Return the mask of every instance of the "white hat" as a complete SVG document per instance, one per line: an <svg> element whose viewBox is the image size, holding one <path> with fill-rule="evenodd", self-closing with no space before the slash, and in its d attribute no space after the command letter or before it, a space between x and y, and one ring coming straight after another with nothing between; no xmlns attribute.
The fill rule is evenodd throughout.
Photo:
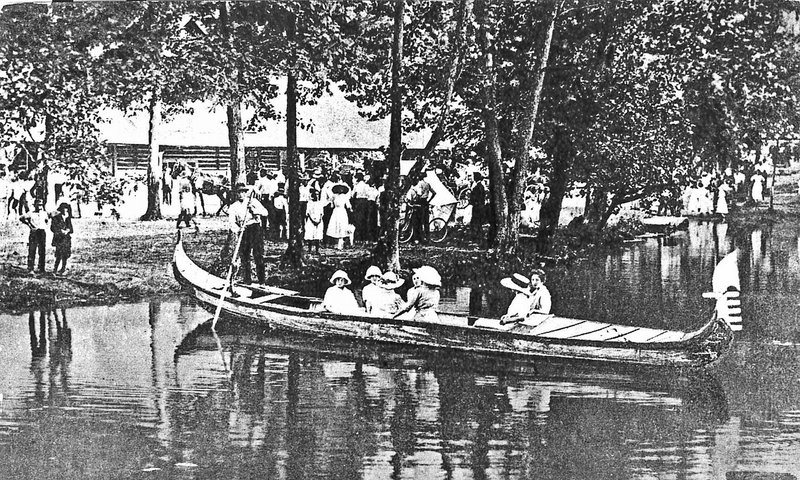
<svg viewBox="0 0 800 480"><path fill-rule="evenodd" d="M370 279L368 278L375 276L381 277L382 273L379 267L375 266L370 266L367 270L365 276L366 279Z"/></svg>
<svg viewBox="0 0 800 480"><path fill-rule="evenodd" d="M530 280L529 278L515 272L511 277L507 277L502 279L500 283L504 287L513 290L521 292L526 291L530 286Z"/></svg>
<svg viewBox="0 0 800 480"><path fill-rule="evenodd" d="M348 274L342 270L337 270L332 276L330 279L330 284L334 284L336 279L340 278L344 278L346 281L345 285L347 285L351 284L351 280L349 278Z"/></svg>
<svg viewBox="0 0 800 480"><path fill-rule="evenodd" d="M388 271L382 275L381 279L383 288L389 290L393 290L400 287L404 283L403 279L398 277L393 271Z"/></svg>
<svg viewBox="0 0 800 480"><path fill-rule="evenodd" d="M427 266L423 266L413 270L416 274L420 281L426 284L434 286L441 286L441 277L437 271L433 267Z"/></svg>

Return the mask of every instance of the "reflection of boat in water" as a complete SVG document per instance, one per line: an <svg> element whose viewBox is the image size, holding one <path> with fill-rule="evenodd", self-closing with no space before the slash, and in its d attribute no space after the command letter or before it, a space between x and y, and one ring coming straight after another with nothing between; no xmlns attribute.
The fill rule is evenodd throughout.
<svg viewBox="0 0 800 480"><path fill-rule="evenodd" d="M728 308L727 288L732 285L738 288L738 273L735 252L719 263L726 267L715 271L715 298L719 299L713 317L698 329L688 332L639 327L546 315L532 314L521 322L503 325L496 319L440 312L438 323L426 323L360 314L338 314L322 311L320 299L298 295L298 292L262 285L238 285L234 287L235 297L228 294L229 287L224 280L203 270L189 258L179 240L175 249L173 264L174 275L181 284L190 289L201 305L213 311L220 304L223 312L231 318L259 322L273 329L311 334L328 338L341 337L359 340L482 353L559 358L643 365L685 367L701 366L716 360L731 345L732 333L728 323L731 316L740 316ZM717 282L716 278L727 278L728 282ZM737 290L729 296L739 296Z"/></svg>
<svg viewBox="0 0 800 480"><path fill-rule="evenodd" d="M352 374L353 365L372 365L383 370L463 374L470 377L515 378L535 387L535 392L516 392L516 397L536 397L537 411L547 411L550 396L554 394L584 398L612 398L617 402L657 405L691 405L699 407L720 418L727 418L727 405L721 385L712 373L697 371L684 375L675 371L656 368L632 368L628 366L580 362L561 359L543 359L429 349L423 350L409 346L359 342L344 338L322 338L297 333L268 331L258 324L248 324L222 319L213 331L209 323L205 323L187 335L176 349L175 362L201 352L228 355L232 365L237 356L299 356L307 362L318 362L325 365L325 376L346 378ZM346 365L342 371L337 370L337 365Z"/></svg>

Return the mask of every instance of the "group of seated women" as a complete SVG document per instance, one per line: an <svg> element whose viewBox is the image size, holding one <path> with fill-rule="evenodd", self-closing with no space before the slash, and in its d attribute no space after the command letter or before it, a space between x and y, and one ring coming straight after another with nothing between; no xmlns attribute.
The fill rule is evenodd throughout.
<svg viewBox="0 0 800 480"><path fill-rule="evenodd" d="M392 271L382 272L377 266L370 266L364 278L370 283L362 289L363 309L359 304L353 292L347 287L352 283L347 273L342 270L337 270L330 279L332 286L327 290L323 300L323 309L334 313L351 314L361 314L366 313L377 316L396 318L410 311L414 311L413 319L417 321L434 322L438 320L436 312L440 298L441 277L433 267L425 266L415 269L412 277L413 287L408 290L405 300L396 291L405 281Z"/></svg>
<svg viewBox="0 0 800 480"><path fill-rule="evenodd" d="M382 272L377 266L370 266L364 277L368 283L362 290L363 308L358 302L353 292L347 287L352 283L347 273L342 270L337 270L330 279L332 286L328 288L323 300L323 308L330 312L344 314L369 314L382 317L396 318L413 310L413 320L424 322L438 322L438 317L436 312L440 298L441 277L433 267L425 266L415 269L412 277L413 287L408 289L406 301L395 291L404 284L404 280L392 271ZM544 286L545 272L539 269L534 269L529 277L516 273L501 281L501 285L517 293L509 306L506 314L501 317L501 324L518 322L531 318L531 314L549 315L552 305L550 291Z"/></svg>

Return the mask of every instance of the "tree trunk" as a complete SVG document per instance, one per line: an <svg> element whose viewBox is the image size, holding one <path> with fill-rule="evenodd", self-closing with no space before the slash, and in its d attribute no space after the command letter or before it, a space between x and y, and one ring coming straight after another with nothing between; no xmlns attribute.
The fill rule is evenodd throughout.
<svg viewBox="0 0 800 480"><path fill-rule="evenodd" d="M230 150L230 161L231 185L234 190L237 183L245 183L246 175L244 136L242 121L242 107L241 94L239 90L239 69L234 66L228 66L226 73L233 86L231 98L226 108L228 133ZM232 50L233 36L230 27L230 3L226 1L220 4L220 22L228 44L228 48Z"/></svg>
<svg viewBox="0 0 800 480"><path fill-rule="evenodd" d="M506 225L508 217L508 209L505 182L502 166L502 152L500 142L499 126L496 97L496 73L494 69L493 46L491 40L494 34L488 31L494 21L491 10L491 4L485 0L481 0L476 7L476 15L479 26L479 38L483 54L484 71L482 76L483 90L483 105L482 116L485 127L484 138L489 166L490 197L491 207L495 222L492 230L494 234L490 241L493 246L505 245Z"/></svg>
<svg viewBox="0 0 800 480"><path fill-rule="evenodd" d="M294 72L290 71L287 77L287 92L286 96L287 104L286 132L287 136L287 162L289 217L289 226L288 245L284 257L284 262L296 268L302 267L303 263L304 212L300 205L299 188L300 184L299 175L300 171L299 158L297 151L297 121L296 106L297 102L296 85L296 78ZM296 25L296 18L292 14L287 23L287 37L290 42L294 41Z"/></svg>
<svg viewBox="0 0 800 480"><path fill-rule="evenodd" d="M159 220L163 218L161 210L161 179L163 171L162 158L160 150L160 132L162 120L162 109L163 105L161 97L161 89L156 86L153 91L150 99L149 108L148 142L150 155L147 173L147 208L145 213L140 219L144 221L150 221Z"/></svg>
<svg viewBox="0 0 800 480"><path fill-rule="evenodd" d="M465 53L465 42L467 27L470 23L473 4L473 0L459 0L458 11L453 41L453 50L450 56L445 83L442 107L437 124L417 161L406 177L401 188L401 196L405 195L414 184L414 180L422 171L427 163L427 159L439 143L443 139L450 110L450 106L456 82L460 76Z"/></svg>
<svg viewBox="0 0 800 480"><path fill-rule="evenodd" d="M562 0L553 4L548 26L542 44L542 48L536 72L536 76L533 89L527 96L527 105L521 124L522 146L513 172L512 185L512 190L509 201L509 217L507 223L507 233L500 251L507 255L513 255L518 248L521 213L527 181L530 174L530 167L531 163L530 152L533 146L533 136L545 78L545 70L548 63L557 15L563 3Z"/></svg>
<svg viewBox="0 0 800 480"><path fill-rule="evenodd" d="M556 132L553 140L554 144L552 151L552 171L549 184L549 193L540 210L540 227L537 238L537 248L539 253L546 253L550 248L553 235L558 225L563 199L566 193L568 183L571 148L569 134L565 132Z"/></svg>
<svg viewBox="0 0 800 480"><path fill-rule="evenodd" d="M400 163L402 156L402 106L403 94L401 82L402 78L403 40L405 0L396 0L395 5L392 50L392 79L390 95L391 107L389 151L387 161L387 177L385 185L385 197L381 205L383 221L380 238L373 253L374 261L386 270L399 270L400 266L399 255L399 239L398 235L400 210Z"/></svg>
<svg viewBox="0 0 800 480"><path fill-rule="evenodd" d="M230 150L230 162L231 184L234 188L237 183L245 183L246 169L245 159L244 136L242 121L241 103L235 100L226 107L227 115L227 121Z"/></svg>

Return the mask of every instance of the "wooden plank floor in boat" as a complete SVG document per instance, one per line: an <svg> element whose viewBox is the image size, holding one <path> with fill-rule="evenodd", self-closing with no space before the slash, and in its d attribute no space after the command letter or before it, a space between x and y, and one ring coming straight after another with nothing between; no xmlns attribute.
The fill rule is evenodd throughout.
<svg viewBox="0 0 800 480"><path fill-rule="evenodd" d="M558 317L550 315L540 322L535 317L518 324L511 331L517 333L530 334L546 338L574 340L630 343L651 343L676 342L684 339L688 336L685 332L629 326L618 325L585 320Z"/></svg>

